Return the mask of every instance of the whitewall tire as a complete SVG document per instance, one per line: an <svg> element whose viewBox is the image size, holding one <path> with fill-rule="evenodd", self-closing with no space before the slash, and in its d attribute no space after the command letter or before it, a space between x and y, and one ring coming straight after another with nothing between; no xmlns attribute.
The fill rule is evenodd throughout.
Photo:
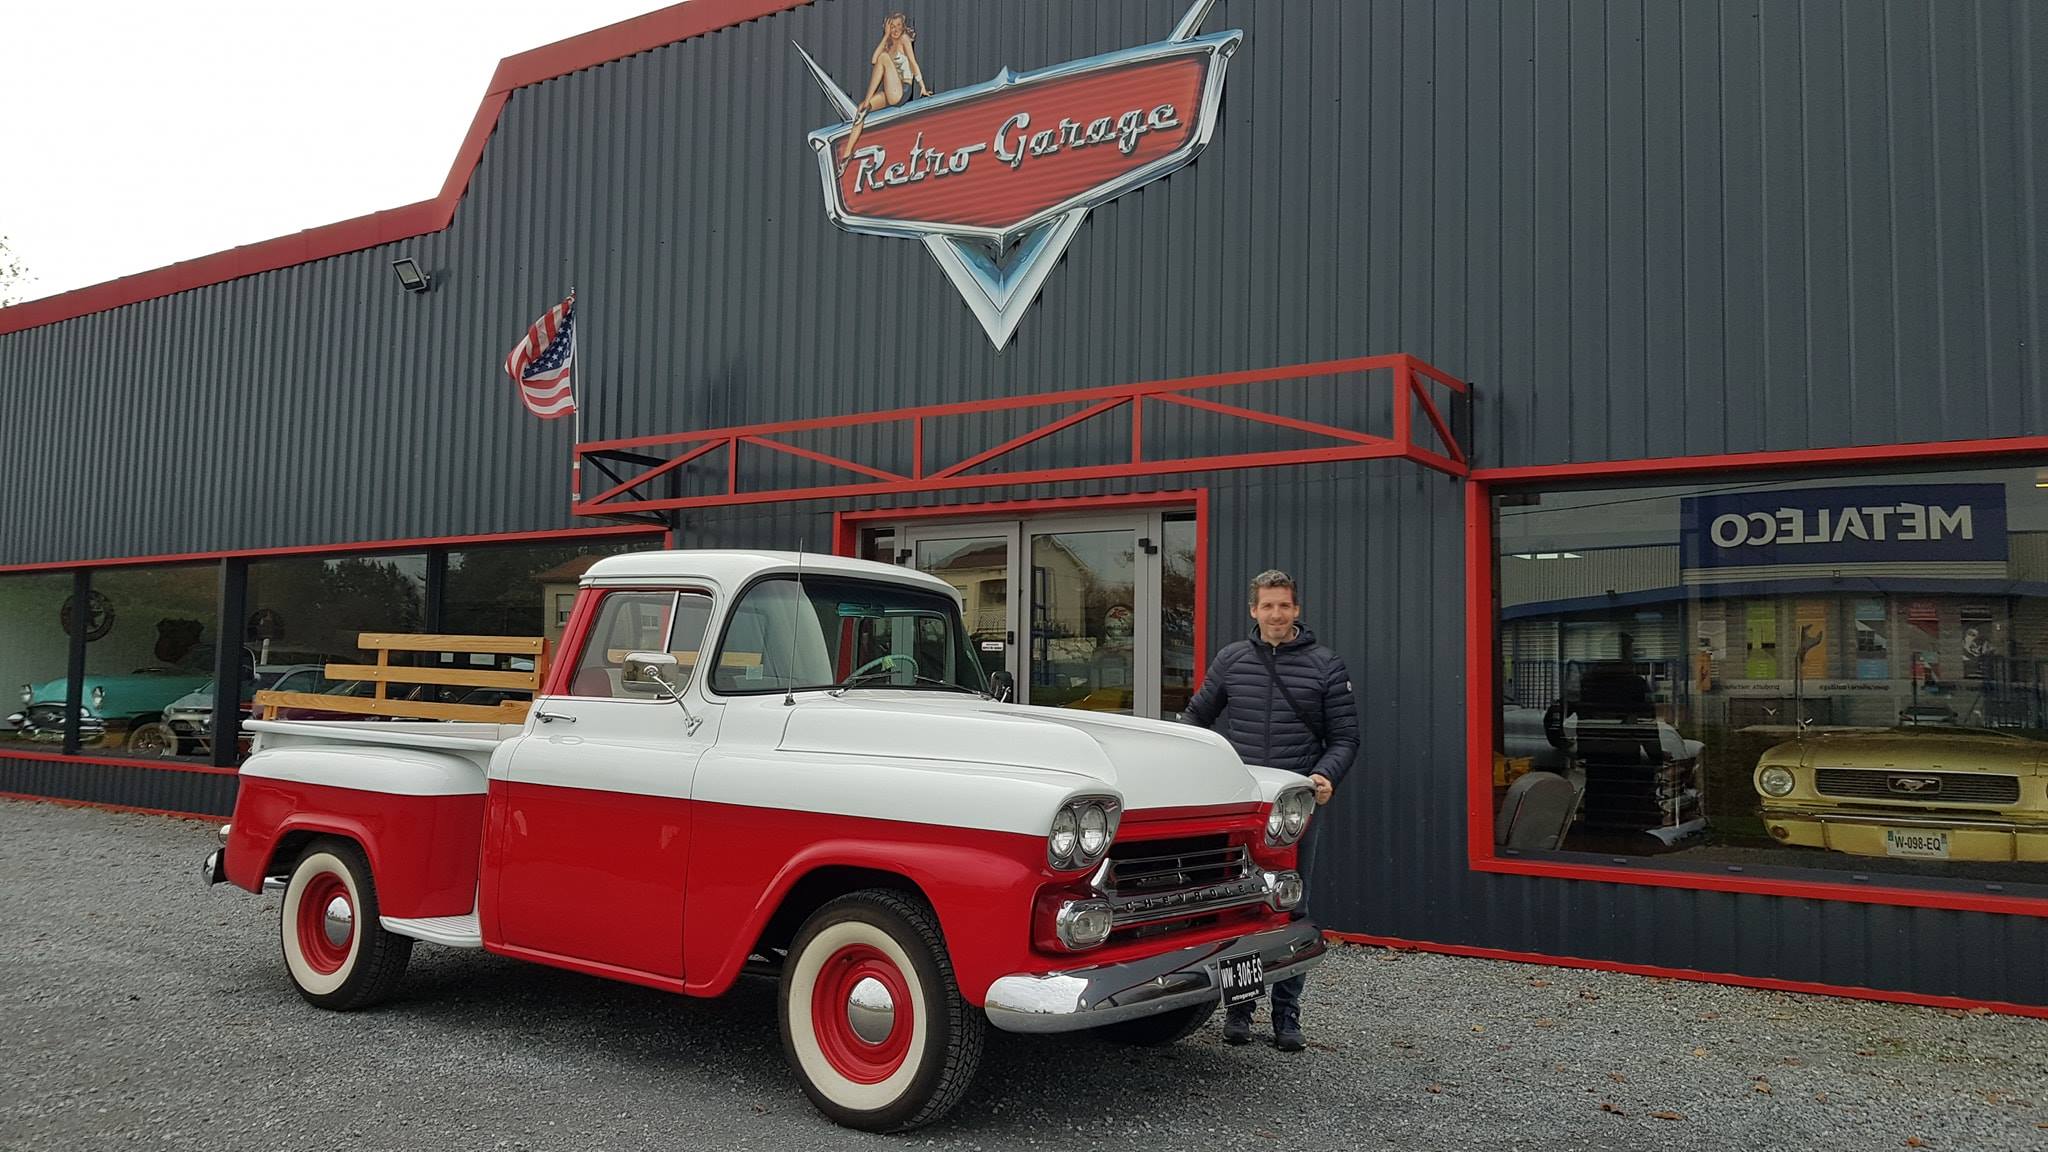
<svg viewBox="0 0 2048 1152"><path fill-rule="evenodd" d="M786 1057L814 1105L836 1123L871 1131L902 1131L935 1121L958 1102L971 1081L981 1055L986 1022L961 999L935 916L921 900L903 892L875 889L840 897L813 913L794 939L780 980L779 1015Z"/></svg>
<svg viewBox="0 0 2048 1152"><path fill-rule="evenodd" d="M320 839L307 847L293 867L283 899L280 920L280 944L287 971L300 994L314 1005L339 1011L367 1007L388 997L402 976L411 952L412 939L387 932L381 926L373 879L366 859L357 845L336 839Z"/></svg>

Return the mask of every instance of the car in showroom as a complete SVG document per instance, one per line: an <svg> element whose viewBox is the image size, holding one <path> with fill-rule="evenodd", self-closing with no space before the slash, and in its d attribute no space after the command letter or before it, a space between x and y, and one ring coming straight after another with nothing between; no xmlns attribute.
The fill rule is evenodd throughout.
<svg viewBox="0 0 2048 1152"><path fill-rule="evenodd" d="M1753 775L1764 825L1777 842L1862 856L1936 860L2048 862L2048 741L2041 732L1906 723L1888 730L1815 733L1771 747L1762 754Z"/></svg>

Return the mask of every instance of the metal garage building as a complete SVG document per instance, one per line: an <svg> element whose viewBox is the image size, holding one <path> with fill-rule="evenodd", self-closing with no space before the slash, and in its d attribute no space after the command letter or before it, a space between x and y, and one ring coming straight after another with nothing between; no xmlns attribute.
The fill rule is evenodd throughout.
<svg viewBox="0 0 2048 1152"><path fill-rule="evenodd" d="M226 813L235 792L237 682L311 675L360 629L546 634L590 555L636 546L810 546L917 564L955 580L990 665L1013 670L1029 702L1172 717L1210 656L1245 629L1243 587L1268 566L1296 575L1314 632L1350 662L1368 733L1360 768L1327 812L1316 915L1364 939L2048 1014L2048 778L2036 749L2048 652L2048 378L2038 355L2048 261L2048 19L2020 0L1896 4L1255 0L916 0L913 83L872 58L892 2L698 0L505 60L436 199L0 311L0 397L16 420L0 465L0 675L26 697L0 737L0 792L177 812ZM500 367L514 340L574 286L579 419L537 420ZM1578 816L1560 836L1496 844L1509 779L1533 766L1574 783ZM1772 798L1757 764L1786 740L1809 776ZM880 98L843 170L837 153L871 84Z"/></svg>

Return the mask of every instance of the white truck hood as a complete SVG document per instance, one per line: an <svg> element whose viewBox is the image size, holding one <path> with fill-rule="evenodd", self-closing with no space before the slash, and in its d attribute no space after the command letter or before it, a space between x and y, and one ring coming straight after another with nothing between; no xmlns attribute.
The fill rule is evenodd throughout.
<svg viewBox="0 0 2048 1152"><path fill-rule="evenodd" d="M840 696L800 697L790 716L779 747L785 751L937 761L1001 770L1022 768L1071 775L1075 791L1098 785L1121 795L1126 810L1251 802L1269 799L1283 783L1300 783L1299 776L1246 766L1221 736L1192 726L1092 712L1000 703L971 696L939 692L855 690Z"/></svg>

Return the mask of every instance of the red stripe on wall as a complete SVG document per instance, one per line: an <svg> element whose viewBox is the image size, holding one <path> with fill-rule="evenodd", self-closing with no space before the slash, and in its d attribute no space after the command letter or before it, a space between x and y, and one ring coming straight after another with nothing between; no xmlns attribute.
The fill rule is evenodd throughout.
<svg viewBox="0 0 2048 1152"><path fill-rule="evenodd" d="M0 799L12 800L69 807L98 809L119 812L163 816L212 824L219 824L223 818L219 816L173 810L140 807L0 791Z"/></svg>
<svg viewBox="0 0 2048 1152"><path fill-rule="evenodd" d="M1462 945L1447 944L1365 934L1330 931L1324 934L1330 939L1382 947L1533 964L1701 982L1812 995L1823 995L1965 1011L1979 1009L2010 1015L2048 1019L2048 1005L2034 1005L1836 985L1599 960Z"/></svg>

